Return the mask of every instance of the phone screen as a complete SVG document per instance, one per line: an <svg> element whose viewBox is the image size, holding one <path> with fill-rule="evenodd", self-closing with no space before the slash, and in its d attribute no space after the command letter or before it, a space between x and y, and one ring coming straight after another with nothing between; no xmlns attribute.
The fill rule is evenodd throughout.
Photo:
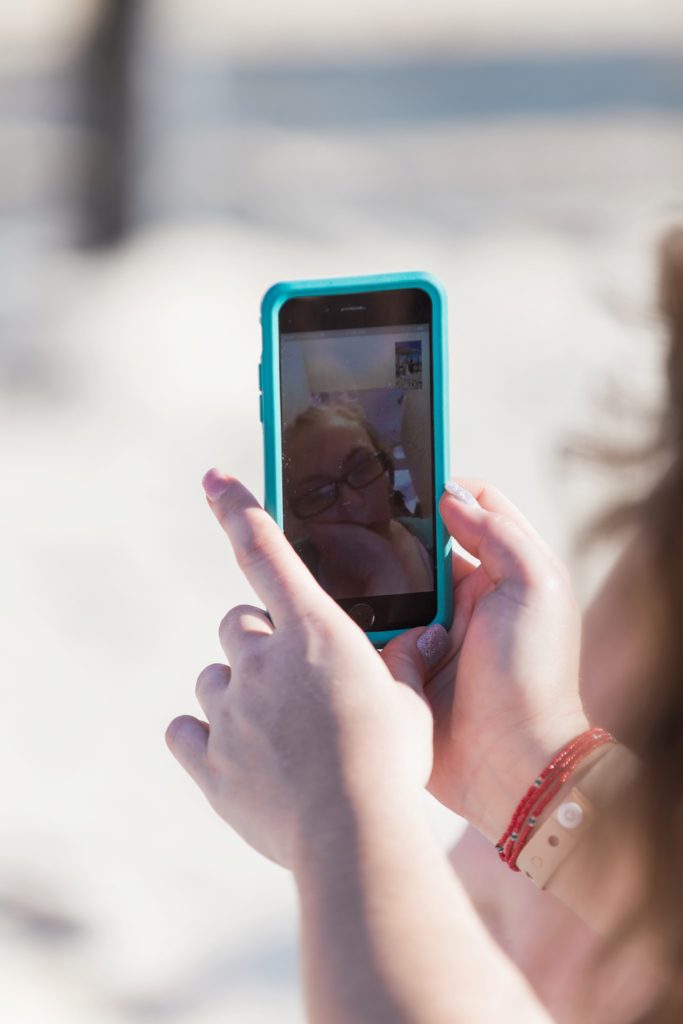
<svg viewBox="0 0 683 1024"><path fill-rule="evenodd" d="M432 304L428 293L417 287L386 291L296 298L283 303L279 316L283 505L285 534L320 584L366 631L404 628L430 623L436 614L436 595L432 357Z"/></svg>

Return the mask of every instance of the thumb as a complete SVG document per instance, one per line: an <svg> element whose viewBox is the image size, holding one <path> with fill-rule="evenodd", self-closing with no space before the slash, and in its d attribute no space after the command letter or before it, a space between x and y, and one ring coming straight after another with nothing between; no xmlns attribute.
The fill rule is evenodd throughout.
<svg viewBox="0 0 683 1024"><path fill-rule="evenodd" d="M506 579L518 584L526 584L543 576L552 557L532 529L509 502L503 503L502 496L489 487L485 490L496 496L495 501L483 488L478 500L469 492L457 484L450 484L440 499L439 510L447 531L468 553L479 559L485 572L496 586Z"/></svg>
<svg viewBox="0 0 683 1024"><path fill-rule="evenodd" d="M450 638L448 633L440 623L433 623L425 629L414 629L407 631L392 639L382 650L381 656L395 679L408 685L420 695L424 697L424 686L436 665L442 661L450 647Z"/></svg>

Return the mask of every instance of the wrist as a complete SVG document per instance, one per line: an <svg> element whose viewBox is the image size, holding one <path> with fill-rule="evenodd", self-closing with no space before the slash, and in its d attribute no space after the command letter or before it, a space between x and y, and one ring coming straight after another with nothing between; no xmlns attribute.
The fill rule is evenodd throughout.
<svg viewBox="0 0 683 1024"><path fill-rule="evenodd" d="M581 711L545 723L543 728L522 732L497 744L488 753L484 753L476 781L467 793L467 806L462 813L490 842L496 843L506 827L515 808L538 774L565 745L590 727L586 716Z"/></svg>
<svg viewBox="0 0 683 1024"><path fill-rule="evenodd" d="M295 877L298 881L303 874L320 868L338 871L342 864L359 856L360 852L379 837L393 836L394 842L400 842L400 836L406 832L413 836L422 829L429 831L423 791L403 784L370 787L366 784L360 792L342 788L334 799L309 804L300 814L293 843L291 865Z"/></svg>

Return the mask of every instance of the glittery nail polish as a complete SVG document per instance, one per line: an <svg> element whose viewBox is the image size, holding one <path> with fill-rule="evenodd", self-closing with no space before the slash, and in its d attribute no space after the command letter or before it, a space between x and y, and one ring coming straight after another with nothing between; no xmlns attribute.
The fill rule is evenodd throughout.
<svg viewBox="0 0 683 1024"><path fill-rule="evenodd" d="M445 490L458 500L467 505L472 506L478 506L478 503L475 497L469 491L453 480L450 480L445 483Z"/></svg>
<svg viewBox="0 0 683 1024"><path fill-rule="evenodd" d="M428 667L433 667L441 661L449 647L449 635L443 626L438 623L432 623L420 636L416 642L417 648Z"/></svg>

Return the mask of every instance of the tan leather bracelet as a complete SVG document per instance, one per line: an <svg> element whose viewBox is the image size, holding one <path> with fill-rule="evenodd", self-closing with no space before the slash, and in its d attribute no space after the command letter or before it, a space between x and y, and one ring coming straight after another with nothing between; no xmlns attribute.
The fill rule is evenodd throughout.
<svg viewBox="0 0 683 1024"><path fill-rule="evenodd" d="M546 888L555 874L584 838L592 822L604 803L607 792L613 789L616 774L623 782L623 767L633 768L633 755L618 743L597 750L587 770L581 765L576 775L581 777L553 810L550 815L537 829L518 855L517 866L541 889Z"/></svg>
<svg viewBox="0 0 683 1024"><path fill-rule="evenodd" d="M584 836L591 821L595 815L595 809L588 799L575 786L546 821L537 830L518 855L517 865L539 888L544 889L560 865L564 862Z"/></svg>

